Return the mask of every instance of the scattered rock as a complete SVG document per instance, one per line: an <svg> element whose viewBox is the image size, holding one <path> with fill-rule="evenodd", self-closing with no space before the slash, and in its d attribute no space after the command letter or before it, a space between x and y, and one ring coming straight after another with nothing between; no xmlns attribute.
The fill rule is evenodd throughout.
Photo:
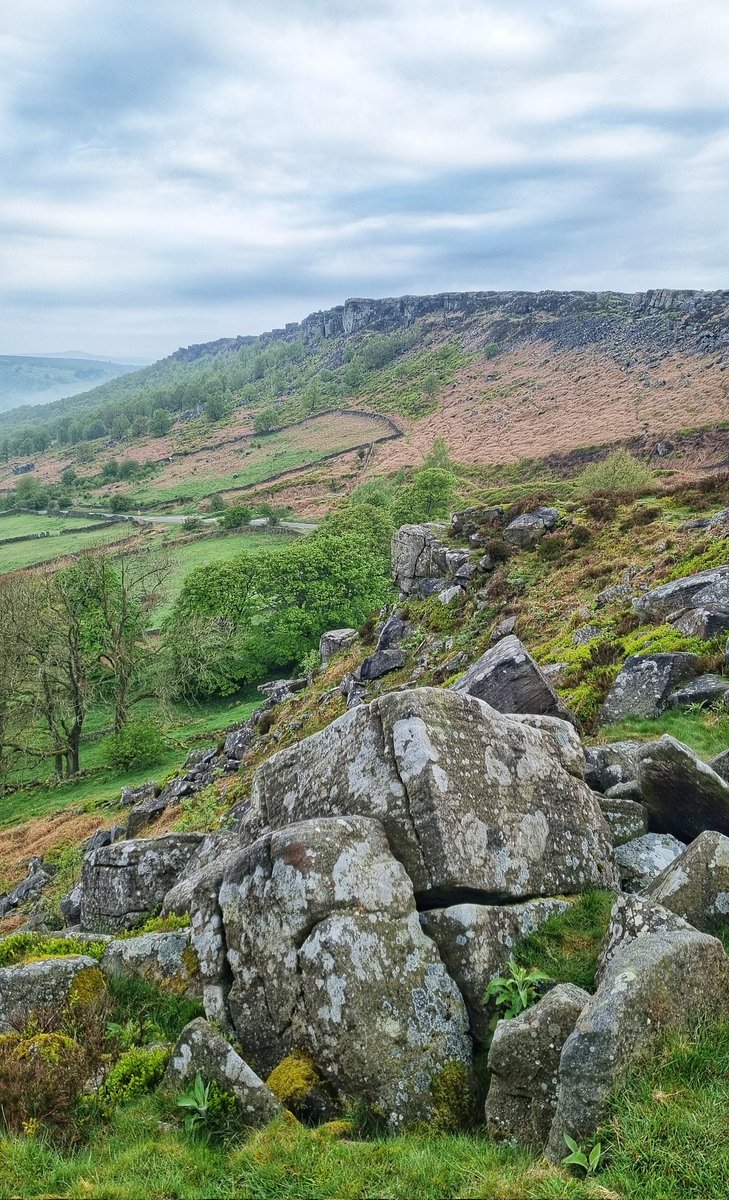
<svg viewBox="0 0 729 1200"><path fill-rule="evenodd" d="M113 932L128 929L159 906L200 843L202 835L190 834L170 834L154 839L127 840L104 847L85 855L82 879L83 894L81 922L84 929L105 932Z"/></svg>
<svg viewBox="0 0 729 1200"><path fill-rule="evenodd" d="M447 605L458 599L462 598L464 594L462 587L458 585L455 585L445 588L439 592L438 599L441 604Z"/></svg>
<svg viewBox="0 0 729 1200"><path fill-rule="evenodd" d="M0 918L16 909L22 904L38 900L45 886L49 883L56 873L56 869L53 865L45 863L41 857L32 857L29 862L27 878L20 883L7 895L0 897Z"/></svg>
<svg viewBox="0 0 729 1200"><path fill-rule="evenodd" d="M660 876L651 883L646 893L653 901L688 921L693 926L706 932L717 933L729 925L729 837L713 831L705 831L666 867Z"/></svg>
<svg viewBox="0 0 729 1200"><path fill-rule="evenodd" d="M483 529L498 529L504 524L504 508L496 506L492 507L473 507L453 514L451 518L451 530L452 534L470 536Z"/></svg>
<svg viewBox="0 0 729 1200"><path fill-rule="evenodd" d="M162 1082L163 1089L168 1092L178 1094L193 1083L198 1073L205 1082L213 1082L223 1091L235 1097L242 1123L246 1126L262 1126L281 1115L284 1109L274 1095L227 1041L205 1019L197 1018L185 1027L176 1044Z"/></svg>
<svg viewBox="0 0 729 1200"><path fill-rule="evenodd" d="M597 594L596 601L596 608L602 608L616 601L624 601L633 595L633 589L628 581L622 583L610 586L604 589Z"/></svg>
<svg viewBox="0 0 729 1200"><path fill-rule="evenodd" d="M629 656L623 665L600 711L599 724L616 723L629 716L656 717L668 706L670 696L679 686L696 676L699 661L697 655L681 652Z"/></svg>
<svg viewBox="0 0 729 1200"><path fill-rule="evenodd" d="M729 750L726 750L709 760L707 765L717 774L729 784Z"/></svg>
<svg viewBox="0 0 729 1200"><path fill-rule="evenodd" d="M577 646L586 645L603 634L602 628L591 624L587 624L577 629L573 632L572 639L573 644Z"/></svg>
<svg viewBox="0 0 729 1200"><path fill-rule="evenodd" d="M319 652L322 666L326 666L333 657L354 643L358 635L355 629L347 627L328 631L321 635L319 646Z"/></svg>
<svg viewBox="0 0 729 1200"><path fill-rule="evenodd" d="M517 615L512 615L500 620L491 633L490 638L490 642L494 644L504 638L514 634L517 626Z"/></svg>
<svg viewBox="0 0 729 1200"><path fill-rule="evenodd" d="M698 637L705 641L715 636L729 631L729 604L726 608L714 605L686 610L676 617L671 618L668 622L685 635Z"/></svg>
<svg viewBox="0 0 729 1200"><path fill-rule="evenodd" d="M403 525L393 536L391 548L392 577L402 593L408 594L417 588L421 581L444 576L447 570L446 557L448 548L441 539L446 533L446 527L442 525Z"/></svg>
<svg viewBox="0 0 729 1200"><path fill-rule="evenodd" d="M555 508L541 507L532 512L523 514L517 517L506 526L503 536L506 541L523 549L532 548L549 531L557 525L560 516Z"/></svg>
<svg viewBox="0 0 729 1200"><path fill-rule="evenodd" d="M596 977L596 982L599 987L608 965L620 948L631 941L657 932L690 929L690 924L655 902L643 896L631 894L618 895L611 911L609 924L600 949Z"/></svg>
<svg viewBox="0 0 729 1200"><path fill-rule="evenodd" d="M502 713L532 713L556 716L574 723L574 720L529 653L517 637L510 635L501 639L495 646L484 653L452 687L452 691L474 695Z"/></svg>
<svg viewBox="0 0 729 1200"><path fill-rule="evenodd" d="M380 678L386 674L404 666L407 660L407 656L405 652L397 648L379 650L365 659L355 674L362 681L372 681Z"/></svg>
<svg viewBox="0 0 729 1200"><path fill-rule="evenodd" d="M96 830L84 844L85 852L89 852L123 839L126 835L126 826L122 824L116 824L109 828Z"/></svg>
<svg viewBox="0 0 729 1200"><path fill-rule="evenodd" d="M649 591L634 601L634 608L643 622L660 622L669 619L675 620L683 613L690 609L729 610L729 565L708 570L667 583Z"/></svg>
<svg viewBox="0 0 729 1200"><path fill-rule="evenodd" d="M548 1138L556 1110L560 1057L564 1044L574 1029L580 1015L591 999L588 993L571 984L558 984L534 1005L511 1020L498 1022L488 1056L488 1066L491 1076L485 1108L486 1122L489 1134L494 1139L520 1143L538 1150L544 1146Z"/></svg>
<svg viewBox="0 0 729 1200"><path fill-rule="evenodd" d="M650 883L685 849L685 845L670 834L647 833L615 848L615 860L619 871L623 889L628 892L639 891Z"/></svg>
<svg viewBox="0 0 729 1200"><path fill-rule="evenodd" d="M104 981L95 959L85 955L72 956L44 959L40 961L0 968L0 1032L22 1028L33 1013L49 1006L60 1009L76 993L84 998L88 995L103 993Z"/></svg>
<svg viewBox="0 0 729 1200"><path fill-rule="evenodd" d="M68 894L61 899L60 904L60 909L67 925L75 925L80 922L83 896L83 891L81 883L79 881Z"/></svg>
<svg viewBox="0 0 729 1200"><path fill-rule="evenodd" d="M120 802L123 807L134 805L158 794L160 790L160 785L153 781L151 781L134 788L126 787L121 789Z"/></svg>
<svg viewBox="0 0 729 1200"><path fill-rule="evenodd" d="M586 781L590 787L597 791L605 793L615 785L637 779L638 765L643 749L642 742L624 741L596 746L585 747Z"/></svg>
<svg viewBox="0 0 729 1200"><path fill-rule="evenodd" d="M617 847L640 838L648 832L647 810L643 804L630 799L606 797L600 800L600 807L610 827L614 847Z"/></svg>
<svg viewBox="0 0 729 1200"><path fill-rule="evenodd" d="M397 614L392 614L383 625L378 640L376 650L381 651L390 650L398 646L402 640L410 635L412 631L412 626Z"/></svg>
<svg viewBox="0 0 729 1200"><path fill-rule="evenodd" d="M729 678L713 674L707 674L698 677L671 694L668 700L668 708L682 707L694 704L710 704L723 698L729 690Z"/></svg>
<svg viewBox="0 0 729 1200"><path fill-rule="evenodd" d="M690 841L706 830L714 830L729 835L729 784L689 748L667 734L646 745L640 762L638 779L644 802L649 811L651 827L658 831L671 833L685 841Z"/></svg>

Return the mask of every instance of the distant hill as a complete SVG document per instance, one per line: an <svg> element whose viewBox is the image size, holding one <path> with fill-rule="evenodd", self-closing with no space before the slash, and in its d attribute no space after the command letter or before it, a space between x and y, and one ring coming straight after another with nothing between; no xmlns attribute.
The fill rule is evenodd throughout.
<svg viewBox="0 0 729 1200"><path fill-rule="evenodd" d="M137 368L148 365L153 361L148 358L132 357L125 355L117 356L113 359L109 356L93 354L82 351L65 351L61 352L41 352L23 357L50 359L70 359L84 361L120 364Z"/></svg>
<svg viewBox="0 0 729 1200"><path fill-rule="evenodd" d="M0 411L6 411L22 405L41 405L91 390L101 384L137 369L136 365L120 363L90 357L76 358L61 356L54 358L42 356L17 356L1 355L0 360Z"/></svg>

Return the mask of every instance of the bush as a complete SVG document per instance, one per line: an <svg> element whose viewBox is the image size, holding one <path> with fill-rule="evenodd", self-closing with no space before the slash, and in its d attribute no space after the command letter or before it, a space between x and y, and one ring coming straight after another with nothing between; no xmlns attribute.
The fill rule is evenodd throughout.
<svg viewBox="0 0 729 1200"><path fill-rule="evenodd" d="M152 766L159 762L164 755L166 746L164 738L159 726L154 720L141 720L128 723L119 733L113 735L105 740L102 751L104 760L108 766L120 770Z"/></svg>
<svg viewBox="0 0 729 1200"><path fill-rule="evenodd" d="M203 526L201 518L195 515L191 515L186 517L182 524L183 529L188 532L199 532Z"/></svg>
<svg viewBox="0 0 729 1200"><path fill-rule="evenodd" d="M233 505L224 510L219 518L219 523L222 528L229 531L241 529L249 524L252 516L252 509L244 505Z"/></svg>
<svg viewBox="0 0 729 1200"><path fill-rule="evenodd" d="M155 1088L161 1081L172 1051L170 1047L142 1047L136 1046L124 1052L108 1073L100 1087L82 1097L81 1108L86 1116L109 1118L118 1106Z"/></svg>
<svg viewBox="0 0 729 1200"><path fill-rule="evenodd" d="M648 492L655 484L655 475L645 464L637 459L625 449L616 449L604 460L590 465L578 476L574 486L576 494L585 496L601 492L613 493L620 492Z"/></svg>

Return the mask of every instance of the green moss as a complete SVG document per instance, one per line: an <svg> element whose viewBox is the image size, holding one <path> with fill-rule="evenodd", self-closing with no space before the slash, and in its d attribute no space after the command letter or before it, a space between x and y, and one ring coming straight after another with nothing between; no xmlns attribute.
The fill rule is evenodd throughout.
<svg viewBox="0 0 729 1200"><path fill-rule="evenodd" d="M284 1058L273 1070L267 1080L267 1085L277 1098L288 1107L301 1105L320 1083L321 1078L314 1062L306 1052L298 1050Z"/></svg>
<svg viewBox="0 0 729 1200"><path fill-rule="evenodd" d="M675 566L666 577L666 581L676 580L702 571L729 564L729 538L719 538L711 541L702 551L691 556Z"/></svg>
<svg viewBox="0 0 729 1200"><path fill-rule="evenodd" d="M550 918L535 932L520 940L514 948L513 960L523 967L536 967L557 982L571 982L589 991L593 990L599 950L606 932L615 894L606 890L591 890L575 898L567 910Z"/></svg>
<svg viewBox="0 0 729 1200"><path fill-rule="evenodd" d="M108 1118L117 1107L155 1088L161 1081L172 1052L171 1047L133 1047L125 1052L112 1067L100 1087L82 1098L81 1109L86 1116Z"/></svg>
<svg viewBox="0 0 729 1200"><path fill-rule="evenodd" d="M475 1087L472 1074L463 1062L450 1062L434 1077L431 1087L433 1102L432 1129L440 1133L453 1133L471 1126L474 1114Z"/></svg>
<svg viewBox="0 0 729 1200"><path fill-rule="evenodd" d="M99 999L104 993L106 989L106 981L104 975L98 967L88 967L78 973L73 980L69 993L69 1003L74 1006L87 1006Z"/></svg>
<svg viewBox="0 0 729 1200"><path fill-rule="evenodd" d="M193 947L187 945L182 953L182 961L186 970L191 977L200 974L200 963L197 953Z"/></svg>
<svg viewBox="0 0 729 1200"><path fill-rule="evenodd" d="M165 916L151 916L141 925L116 935L120 939L127 939L137 937L147 933L166 932L172 932L188 928L190 924L190 917L188 913L181 916L169 914Z"/></svg>
<svg viewBox="0 0 729 1200"><path fill-rule="evenodd" d="M18 1059L27 1059L35 1057L46 1065L56 1066L65 1057L81 1058L83 1054L82 1048L74 1038L59 1032L37 1033L29 1038L19 1040L16 1052Z"/></svg>

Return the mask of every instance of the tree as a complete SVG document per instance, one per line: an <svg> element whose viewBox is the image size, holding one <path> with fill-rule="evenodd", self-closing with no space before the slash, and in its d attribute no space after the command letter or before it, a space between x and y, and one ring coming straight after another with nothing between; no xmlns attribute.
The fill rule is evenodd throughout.
<svg viewBox="0 0 729 1200"><path fill-rule="evenodd" d="M398 527L403 524L427 522L448 515L455 491L455 478L450 472L437 468L424 468L416 473L410 486L403 488L397 496L392 509L393 520Z"/></svg>
<svg viewBox="0 0 729 1200"><path fill-rule="evenodd" d="M219 523L222 528L228 531L237 530L249 524L252 516L252 509L248 506L237 504L226 508L219 517Z"/></svg>
<svg viewBox="0 0 729 1200"><path fill-rule="evenodd" d="M149 431L152 436L157 437L166 436L170 431L172 427L172 419L169 413L165 409L157 408L152 413L149 419Z"/></svg>
<svg viewBox="0 0 729 1200"><path fill-rule="evenodd" d="M227 407L224 399L222 395L213 393L205 400L204 407L204 412L208 421L212 423L222 419L227 413Z"/></svg>
<svg viewBox="0 0 729 1200"><path fill-rule="evenodd" d="M253 422L253 429L256 434L264 434L280 427L282 419L280 410L274 407L267 407L256 413Z"/></svg>

